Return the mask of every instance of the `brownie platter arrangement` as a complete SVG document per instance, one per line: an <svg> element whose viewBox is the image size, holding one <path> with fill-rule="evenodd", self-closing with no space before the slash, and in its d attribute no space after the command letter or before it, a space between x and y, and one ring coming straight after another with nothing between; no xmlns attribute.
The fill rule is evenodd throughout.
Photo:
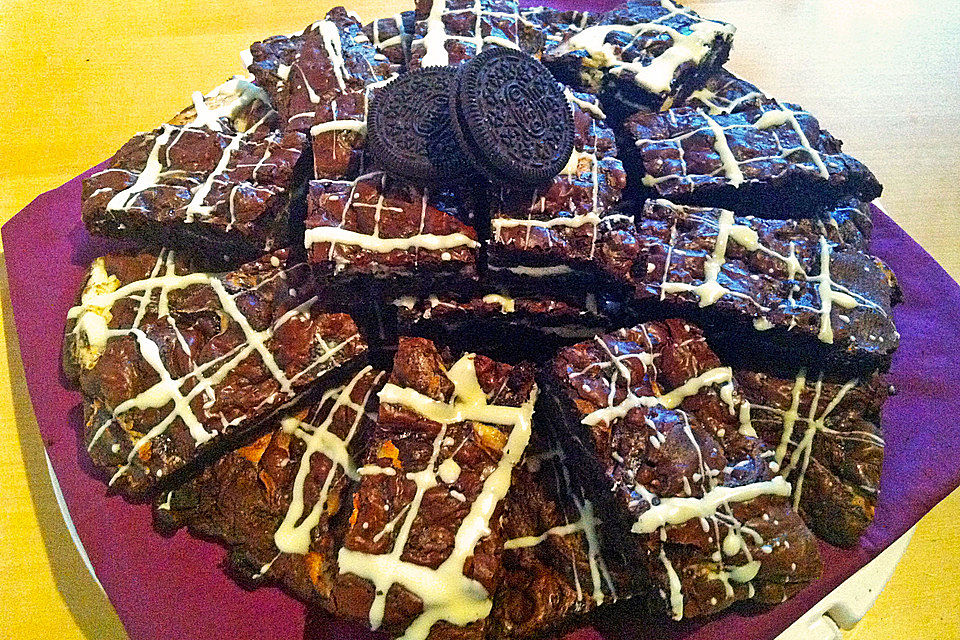
<svg viewBox="0 0 960 640"><path fill-rule="evenodd" d="M223 568L244 589L279 587L318 619L339 620L342 635L373 630L408 640L547 638L611 618L669 633L680 621L776 607L822 576L821 546L853 548L874 519L885 447L879 417L892 390L885 377L900 338L891 316L902 295L893 272L871 252L872 210L882 185L809 111L768 94L725 69L736 29L667 0L633 0L603 13L520 7L512 0L418 0L414 9L366 24L342 6L295 34L256 41L243 55L249 74L222 84L152 131L137 134L83 184L81 217L88 231L121 247L94 259L65 323L63 371L82 397L81 451L105 485L102 500L127 500L152 509L157 537L181 530L227 550Z"/></svg>

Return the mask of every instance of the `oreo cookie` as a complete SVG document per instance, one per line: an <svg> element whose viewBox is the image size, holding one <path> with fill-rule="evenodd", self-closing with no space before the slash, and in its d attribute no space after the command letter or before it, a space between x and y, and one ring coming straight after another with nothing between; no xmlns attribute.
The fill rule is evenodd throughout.
<svg viewBox="0 0 960 640"><path fill-rule="evenodd" d="M519 182L536 185L550 180L562 170L571 155L574 143L574 130L572 110L560 86L549 71L531 56L516 50L492 46L462 66L451 103L452 109L451 118L458 141L466 154L482 173L494 181Z"/></svg>
<svg viewBox="0 0 960 640"><path fill-rule="evenodd" d="M370 106L367 125L368 129L367 148L383 169L418 182L463 181L473 173L472 167L463 156L451 126L449 101L457 82L457 70L450 67L432 67L402 75L378 91Z"/></svg>

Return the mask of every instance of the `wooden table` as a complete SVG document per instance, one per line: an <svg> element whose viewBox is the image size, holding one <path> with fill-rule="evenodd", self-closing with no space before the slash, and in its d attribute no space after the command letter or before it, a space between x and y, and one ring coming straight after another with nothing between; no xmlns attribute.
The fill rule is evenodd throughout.
<svg viewBox="0 0 960 640"><path fill-rule="evenodd" d="M5 221L40 192L55 187L111 154L136 131L150 129L185 106L193 89L206 90L242 70L237 52L263 36L294 31L322 16L328 3L274 1L139 2L77 0L71 3L1 0L0 5L0 50L5 53L4 73L0 77L0 221ZM846 149L867 163L886 185L884 199L893 216L956 278L960 275L960 65L955 37L960 31L960 3L895 0L852 1L716 0L689 3L705 15L730 21L740 27L730 67L783 99L803 104L846 141ZM0 638L120 638L124 635L113 612L79 559L57 509L26 388L10 310L5 271L1 269L3 329L0 339L0 458ZM955 493L925 518L895 576L867 618L847 637L857 639L944 639L960 637L960 493ZM391 14L412 4L365 0L353 6L363 18Z"/></svg>

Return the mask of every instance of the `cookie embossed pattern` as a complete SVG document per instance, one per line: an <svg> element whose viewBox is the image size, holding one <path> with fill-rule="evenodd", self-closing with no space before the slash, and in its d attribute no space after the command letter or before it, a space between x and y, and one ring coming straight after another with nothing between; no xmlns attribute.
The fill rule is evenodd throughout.
<svg viewBox="0 0 960 640"><path fill-rule="evenodd" d="M243 55L252 76L192 96L192 105L153 132L136 136L105 166L27 209L4 229L22 345L38 356L26 368L51 461L91 563L132 637L365 636L368 630L414 639L616 635L615 618L637 637L773 637L904 532L960 479L960 470L915 454L934 436L942 450L957 446L933 427L958 408L923 382L957 377L951 363L919 357L960 324L937 308L958 292L870 201L881 186L808 111L769 95L723 69L735 29L668 1L638 0L603 12L521 9L514 2L438 0L366 25L341 7L296 34L262 39ZM403 139L420 155L450 122L443 152L459 167L459 177L388 160L386 148ZM54 284L41 309L19 284L24 268ZM48 332L51 312L67 319L60 381ZM26 252L22 233L54 216L83 226L54 225ZM153 603L177 599L184 614L174 622L155 618ZM419 111L405 85L432 90L431 110ZM937 283L936 303L923 297Z"/></svg>

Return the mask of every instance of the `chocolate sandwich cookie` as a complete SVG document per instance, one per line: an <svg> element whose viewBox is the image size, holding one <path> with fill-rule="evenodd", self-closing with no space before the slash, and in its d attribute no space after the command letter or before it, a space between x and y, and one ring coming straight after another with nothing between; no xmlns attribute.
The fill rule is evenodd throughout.
<svg viewBox="0 0 960 640"><path fill-rule="evenodd" d="M571 109L560 86L547 69L533 58L517 50L495 47L486 50L463 66L457 84L451 119L458 140L465 153L481 172L492 180L538 184L548 181L564 168L572 152L574 133Z"/></svg>
<svg viewBox="0 0 960 640"><path fill-rule="evenodd" d="M450 123L450 96L456 84L457 71L450 67L438 67L408 73L391 82L378 92L372 103L368 120L368 147L382 167L388 171L421 182L441 180L461 180L471 173L471 168L461 153Z"/></svg>

